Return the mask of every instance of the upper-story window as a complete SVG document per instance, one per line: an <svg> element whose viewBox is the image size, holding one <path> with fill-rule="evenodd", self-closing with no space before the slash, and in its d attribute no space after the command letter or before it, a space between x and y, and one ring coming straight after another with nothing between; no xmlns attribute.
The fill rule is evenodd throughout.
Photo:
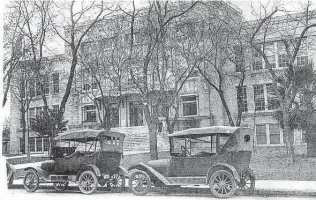
<svg viewBox="0 0 316 200"><path fill-rule="evenodd" d="M287 55L285 46L283 42L281 41L277 43L278 45L278 56L279 68L282 68L287 67L287 66L289 62Z"/></svg>
<svg viewBox="0 0 316 200"><path fill-rule="evenodd" d="M265 106L264 89L264 85L262 84L260 85L254 85L254 95L255 107L255 111L260 111L265 110Z"/></svg>
<svg viewBox="0 0 316 200"><path fill-rule="evenodd" d="M182 106L183 116L194 116L198 114L198 97L194 95L190 96L183 96L182 99Z"/></svg>
<svg viewBox="0 0 316 200"><path fill-rule="evenodd" d="M258 70L263 69L263 66L262 57L259 52L255 49L253 49L252 52L252 62L253 68L254 70ZM261 48L261 45L258 47Z"/></svg>
<svg viewBox="0 0 316 200"><path fill-rule="evenodd" d="M43 82L44 94L47 95L49 94L49 76L45 75L43 78Z"/></svg>
<svg viewBox="0 0 316 200"><path fill-rule="evenodd" d="M246 88L248 87L244 86L239 87L241 88L237 87L236 86L237 92L237 100L238 102L238 97L240 98L241 102L241 110L242 112L246 112L248 111L247 100L247 90Z"/></svg>
<svg viewBox="0 0 316 200"><path fill-rule="evenodd" d="M278 101L271 84L256 84L258 85L254 85L254 95L255 107L255 111L274 110L278 108Z"/></svg>
<svg viewBox="0 0 316 200"><path fill-rule="evenodd" d="M236 72L241 72L243 67L244 67L244 50L242 46L235 46L233 47L234 55L234 60L236 68Z"/></svg>
<svg viewBox="0 0 316 200"><path fill-rule="evenodd" d="M299 66L303 66L307 64L308 62L308 48L307 39L305 38L303 38L301 42L301 45L296 58L296 64Z"/></svg>
<svg viewBox="0 0 316 200"><path fill-rule="evenodd" d="M273 42L269 43L266 43L264 49L265 55L266 55L269 62L272 67L272 68L276 68L276 53L275 46ZM265 63L265 68L268 68L267 63Z"/></svg>
<svg viewBox="0 0 316 200"><path fill-rule="evenodd" d="M58 94L59 92L59 73L54 73L53 75L52 73L53 87L53 94Z"/></svg>

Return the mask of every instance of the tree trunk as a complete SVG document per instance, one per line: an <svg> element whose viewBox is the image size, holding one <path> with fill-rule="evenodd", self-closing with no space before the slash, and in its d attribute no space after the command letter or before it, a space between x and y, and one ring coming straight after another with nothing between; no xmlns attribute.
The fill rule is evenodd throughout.
<svg viewBox="0 0 316 200"><path fill-rule="evenodd" d="M23 132L22 141L22 150L23 148L22 154L25 154L27 152L26 149L27 145L26 147L26 125L25 116L25 112L24 108L21 109L22 125L22 134Z"/></svg>
<svg viewBox="0 0 316 200"><path fill-rule="evenodd" d="M289 117L289 113L287 112L283 112L284 128L284 132L286 135L286 139L287 157L287 163L289 164L294 163L294 149L293 145L294 141L294 133L292 129L291 131Z"/></svg>
<svg viewBox="0 0 316 200"><path fill-rule="evenodd" d="M230 126L235 126L235 125L232 118L231 113L225 99L223 91L219 90L218 92L220 97L225 110L227 115Z"/></svg>
<svg viewBox="0 0 316 200"><path fill-rule="evenodd" d="M155 124L148 124L149 134L150 150L150 159L152 160L156 160L158 159L158 155L157 140L157 130L158 126Z"/></svg>

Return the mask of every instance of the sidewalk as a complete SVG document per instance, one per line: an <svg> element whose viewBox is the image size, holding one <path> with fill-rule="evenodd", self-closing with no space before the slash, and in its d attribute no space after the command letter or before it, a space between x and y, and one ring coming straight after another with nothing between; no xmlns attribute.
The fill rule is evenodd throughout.
<svg viewBox="0 0 316 200"><path fill-rule="evenodd" d="M279 180L257 180L256 183L255 191L253 195L276 196L316 196L316 181L301 181ZM176 192L191 193L209 193L208 185L202 186L189 186L182 187ZM12 188L23 188L23 179L14 180ZM44 183L39 185L41 189L53 189L53 183ZM69 189L74 190L78 190L77 183L71 182L69 184ZM126 180L126 186L125 191L128 191L128 180Z"/></svg>

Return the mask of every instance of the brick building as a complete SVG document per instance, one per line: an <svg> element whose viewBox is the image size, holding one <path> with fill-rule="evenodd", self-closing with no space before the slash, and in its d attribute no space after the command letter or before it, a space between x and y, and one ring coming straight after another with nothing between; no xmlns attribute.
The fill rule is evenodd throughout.
<svg viewBox="0 0 316 200"><path fill-rule="evenodd" d="M250 70L246 72L246 77L242 91L243 103L243 109L241 125L253 128L256 132L255 142L256 148L264 148L271 152L284 151L285 144L282 131L279 127L277 120L273 118L273 111L277 108L271 104L275 98L269 93L271 81L272 82L263 60L256 52L250 50L243 54L246 66L250 66ZM191 127L201 127L215 125L229 125L221 100L217 92L208 85L198 71L194 71L187 81L179 94L180 104L180 110L177 129L183 129ZM98 90L95 84L91 79L86 79L80 71L83 66L78 66L74 87L66 106L65 119L69 120L68 125L68 129L93 128L100 126L97 109L93 99L88 95ZM140 104L137 92L127 89L124 93L124 99L120 102L117 113L115 127L146 126L146 121ZM65 88L69 63L66 55L60 56L54 63L54 71L48 76L47 91L47 96L50 108L57 109ZM15 154L20 152L20 147L22 135L20 124L20 113L17 99L11 94L11 115L10 153ZM275 71L283 71L286 64L284 57L285 53L279 37L274 36L269 39L268 45L271 50L269 57L275 67ZM237 118L237 90L238 82L233 76L225 82L224 96L232 113L233 118ZM31 152L46 152L48 149L48 138L39 137L31 131L29 133L29 147ZM296 61L299 66L316 57L314 46L306 45L300 53ZM28 118L34 118L43 109L43 103L39 95L36 91L33 100L27 113ZM306 153L306 145L305 136L302 131L296 130L294 136L294 142L297 153ZM225 63L225 72L233 74L238 74L240 69L234 63ZM84 41L83 45L86 49L88 44L98 45L100 43L93 43L93 33ZM241 14L238 11L234 10L236 17L239 18ZM165 130L165 123L163 118L160 119L163 125L163 130ZM282 17L277 17L275 21L283 21ZM129 79L128 74L125 79L128 86ZM110 27L101 27L105 30L110 30Z"/></svg>

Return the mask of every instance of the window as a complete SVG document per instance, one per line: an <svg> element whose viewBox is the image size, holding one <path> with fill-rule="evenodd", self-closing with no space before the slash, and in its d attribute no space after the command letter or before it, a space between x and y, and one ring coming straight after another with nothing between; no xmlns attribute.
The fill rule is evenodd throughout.
<svg viewBox="0 0 316 200"><path fill-rule="evenodd" d="M30 152L34 152L35 150L35 137L30 137L29 140L29 148Z"/></svg>
<svg viewBox="0 0 316 200"><path fill-rule="evenodd" d="M44 76L43 81L44 94L47 95L49 94L49 78L46 74L46 76Z"/></svg>
<svg viewBox="0 0 316 200"><path fill-rule="evenodd" d="M53 110L56 114L59 110L59 105L53 105Z"/></svg>
<svg viewBox="0 0 316 200"><path fill-rule="evenodd" d="M253 50L253 69L255 70L259 70L263 68L262 59L261 54L260 56L259 52L254 49Z"/></svg>
<svg viewBox="0 0 316 200"><path fill-rule="evenodd" d="M23 80L20 85L20 96L21 98L25 98L25 84Z"/></svg>
<svg viewBox="0 0 316 200"><path fill-rule="evenodd" d="M29 85L30 89L30 97L35 97L35 82L32 80L31 80Z"/></svg>
<svg viewBox="0 0 316 200"><path fill-rule="evenodd" d="M35 111L36 116L41 116L42 114L43 107L37 107L36 106Z"/></svg>
<svg viewBox="0 0 316 200"><path fill-rule="evenodd" d="M248 111L247 102L247 93L246 86L243 86L240 88L237 87L237 101L238 101L238 97L240 98L241 104L241 110L242 112L246 112ZM238 93L239 91L240 93L239 95Z"/></svg>
<svg viewBox="0 0 316 200"><path fill-rule="evenodd" d="M92 80L92 85L91 83L92 89L97 89L97 85L98 86L96 81Z"/></svg>
<svg viewBox="0 0 316 200"><path fill-rule="evenodd" d="M257 144L267 144L266 132L266 128L265 124L261 125L256 125L256 138Z"/></svg>
<svg viewBox="0 0 316 200"><path fill-rule="evenodd" d="M91 86L89 85L91 84L85 83L83 85L83 90L86 91L90 90Z"/></svg>
<svg viewBox="0 0 316 200"><path fill-rule="evenodd" d="M36 95L39 96L42 94L41 89L41 84L38 80L36 83Z"/></svg>
<svg viewBox="0 0 316 200"><path fill-rule="evenodd" d="M186 96L182 97L182 104L183 112L183 116L188 116L197 115L198 105L197 100L197 96Z"/></svg>
<svg viewBox="0 0 316 200"><path fill-rule="evenodd" d="M255 111L260 111L265 110L265 106L264 89L264 85L254 85L254 95L255 107Z"/></svg>
<svg viewBox="0 0 316 200"><path fill-rule="evenodd" d="M114 127L118 127L119 125L119 109L117 104L113 105L112 106L111 110L111 114L112 126Z"/></svg>
<svg viewBox="0 0 316 200"><path fill-rule="evenodd" d="M277 96L276 96L272 86L272 84L266 84L267 92L267 96L268 110L273 110L278 109L278 101Z"/></svg>
<svg viewBox="0 0 316 200"><path fill-rule="evenodd" d="M287 67L287 66L289 62L286 55L284 54L280 54L279 57L279 67L282 68Z"/></svg>
<svg viewBox="0 0 316 200"><path fill-rule="evenodd" d="M307 64L308 62L308 56L306 55L302 55L304 56L298 56L296 60L297 61L297 65L299 66L303 66Z"/></svg>
<svg viewBox="0 0 316 200"><path fill-rule="evenodd" d="M53 94L58 94L59 92L59 75L60 74L56 73L52 75L53 83Z"/></svg>
<svg viewBox="0 0 316 200"><path fill-rule="evenodd" d="M276 68L276 62L275 55L270 55L272 56L267 56L267 58L269 62L272 67L272 68ZM267 69L267 66L266 67Z"/></svg>
<svg viewBox="0 0 316 200"><path fill-rule="evenodd" d="M241 46L234 46L233 48L234 54L235 59L234 57L236 68L236 72L241 72L242 68L244 65L244 54L243 47Z"/></svg>
<svg viewBox="0 0 316 200"><path fill-rule="evenodd" d="M87 105L89 106L85 106L84 109L84 121L87 122L96 122L96 106L94 105Z"/></svg>
<svg viewBox="0 0 316 200"><path fill-rule="evenodd" d="M42 151L43 150L42 147L42 137L36 137L36 151Z"/></svg>
<svg viewBox="0 0 316 200"><path fill-rule="evenodd" d="M270 144L280 144L280 130L278 124L269 124L269 128L270 140Z"/></svg>
<svg viewBox="0 0 316 200"><path fill-rule="evenodd" d="M29 111L29 118L35 118L35 108L30 108Z"/></svg>
<svg viewBox="0 0 316 200"><path fill-rule="evenodd" d="M50 144L49 143L49 138L45 138L47 137L43 138L43 141L44 151L49 151Z"/></svg>
<svg viewBox="0 0 316 200"><path fill-rule="evenodd" d="M24 147L25 141L22 139L24 138L19 138L20 140L20 152L26 152L24 151Z"/></svg>

